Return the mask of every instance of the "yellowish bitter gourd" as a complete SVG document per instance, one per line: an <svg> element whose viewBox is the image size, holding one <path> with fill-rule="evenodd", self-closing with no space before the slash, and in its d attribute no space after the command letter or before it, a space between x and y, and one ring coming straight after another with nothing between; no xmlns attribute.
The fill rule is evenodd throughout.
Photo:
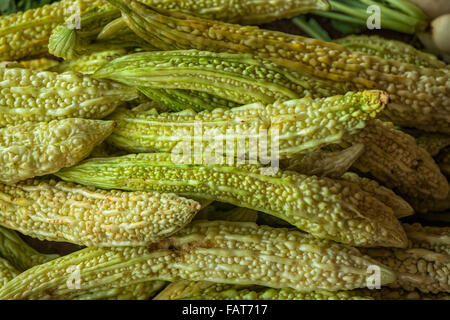
<svg viewBox="0 0 450 320"><path fill-rule="evenodd" d="M38 71L21 68L0 68L0 127L18 124L29 121L40 122L70 118L102 119L114 111L117 106L124 102L136 99L139 95L135 89L116 83L108 81L92 79L88 76L84 76L78 73L70 72L60 74L53 72Z"/></svg>
<svg viewBox="0 0 450 320"><path fill-rule="evenodd" d="M278 100L288 100L307 96L322 97L327 92L332 94L332 90L324 89L323 81L288 70L271 61L255 57L250 54L228 53L217 53L208 51L188 50L180 50L176 51L159 51L135 53L115 59L102 67L93 74L94 78L106 78L118 81L128 85L143 88L142 92L146 93L145 88L158 89L176 89L200 91L220 97L242 105L255 102L272 103ZM149 92L152 99L158 98L155 94Z"/></svg>
<svg viewBox="0 0 450 320"><path fill-rule="evenodd" d="M56 254L42 254L31 247L14 231L0 226L0 256L9 261L18 271L22 272L36 265L43 264L60 256Z"/></svg>
<svg viewBox="0 0 450 320"><path fill-rule="evenodd" d="M42 240L63 241L88 246L146 246L174 233L189 223L201 207L197 202L174 195L155 192L126 192L114 190L110 191L94 189L64 182L57 182L53 180L29 180L25 182L10 186L0 184L0 224L8 228L16 230L22 233Z"/></svg>
<svg viewBox="0 0 450 320"><path fill-rule="evenodd" d="M289 288L275 289L269 288L271 289L250 290L252 289L230 289L218 292L205 293L195 296L191 296L184 298L187 300L372 300L368 297L360 297L352 294L348 291L340 291L336 292L324 291L318 291L307 293L294 290Z"/></svg>
<svg viewBox="0 0 450 320"><path fill-rule="evenodd" d="M120 16L120 11L112 5L107 5L94 6L82 13L79 18L79 25L74 25L71 21L54 29L50 37L49 52L65 59L71 59L84 53L97 51L108 48L119 47L142 48L150 50L154 48L137 36L126 24ZM264 1L244 0L231 2L227 0L206 0L202 1L190 0L139 0L143 3L161 8L190 13L196 15L230 22L253 23L259 23L268 22L317 9L325 9L329 7L327 0Z"/></svg>
<svg viewBox="0 0 450 320"><path fill-rule="evenodd" d="M203 281L178 281L170 284L152 300L362 300L368 300L371 298L365 297L359 297L351 291L342 291L332 292L328 291L308 292L301 292L288 288L278 289L253 286L225 285L220 283L216 283Z"/></svg>
<svg viewBox="0 0 450 320"><path fill-rule="evenodd" d="M419 223L409 224L404 223L403 226L410 242L409 247L422 248L435 251L435 252L450 255L450 227L445 227L423 226Z"/></svg>
<svg viewBox="0 0 450 320"><path fill-rule="evenodd" d="M364 154L354 163L354 168L364 173L369 173L379 181L388 187L396 190L401 195L407 197L419 198L430 197L437 199L442 199L446 197L449 190L447 180L440 170L434 159L424 149L419 147L413 137L399 130L395 129L392 123L385 122L375 119L368 122L365 128L343 140L351 144L365 144Z"/></svg>
<svg viewBox="0 0 450 320"><path fill-rule="evenodd" d="M371 265L378 265L381 271L380 276L381 284L385 285L396 280L395 274L384 266L361 254L357 249L330 241L316 239L306 234L296 231L272 228L251 223L217 221L213 222L204 222L198 221L181 230L177 234L151 246L146 247L104 248L88 248L32 268L19 275L0 289L0 299L69 299L74 295L80 295L88 288L100 287L113 289L128 284L159 280L176 281L180 280L203 281L213 281L226 284L260 285L277 288L291 288L306 292L322 290L335 291L359 288L367 286L367 277L372 273L367 270ZM69 265L79 270L80 282L80 290L67 289L67 280L70 275Z"/></svg>
<svg viewBox="0 0 450 320"><path fill-rule="evenodd" d="M225 160L220 164L213 164L206 162L195 163L193 158L180 158L176 155L164 153L143 153L120 157L89 159L73 167L61 170L56 175L64 180L106 189L139 190L171 192L188 197L220 201L274 215L319 238L324 238L352 245L367 246L405 247L407 241L406 236L400 224L394 215L393 210L362 189L356 184L346 181L302 175L295 172L278 170L256 164L239 164L231 166L225 164Z"/></svg>
<svg viewBox="0 0 450 320"><path fill-rule="evenodd" d="M402 41L387 39L378 36L356 35L351 35L346 37L334 40L334 42L344 46L354 51L359 51L370 55L377 56L386 59L391 59L428 68L436 68L438 69L447 67L446 63L438 59L435 55L421 51Z"/></svg>
<svg viewBox="0 0 450 320"><path fill-rule="evenodd" d="M218 109L198 113L188 110L177 113L168 113L158 114L154 109L146 112L130 110L122 108L108 118L118 123L108 142L119 148L132 152L176 152L187 149L194 153L205 153L209 150L218 150L223 145L223 155L228 158L241 157L255 157L244 153L256 153L261 158L272 158L286 159L296 154L313 150L329 144L342 141L344 136L354 134L365 127L367 121L374 117L383 109L387 102L387 97L382 91L365 91L361 92L350 92L343 96L337 96L316 99L306 98L270 104L253 104L228 110ZM239 144L237 151L233 145Z"/></svg>
<svg viewBox="0 0 450 320"><path fill-rule="evenodd" d="M0 288L19 274L19 271L16 270L9 261L1 257L0 258Z"/></svg>
<svg viewBox="0 0 450 320"><path fill-rule="evenodd" d="M30 69L40 71L48 71L59 66L60 62L54 59L47 58L45 57L41 57L43 58L39 58L28 60L21 60L20 62L26 69Z"/></svg>
<svg viewBox="0 0 450 320"><path fill-rule="evenodd" d="M363 252L379 262L388 266L397 273L397 281L392 283L388 285L395 289L399 288L408 291L413 291L418 290L425 293L431 293L435 294L442 293L450 293L450 255L436 252L431 250L413 247L415 248L404 249L372 248L363 250Z"/></svg>
<svg viewBox="0 0 450 320"><path fill-rule="evenodd" d="M94 147L98 145L110 135L114 127L114 122L110 121L94 120L71 118L72 119L55 120L48 122L31 122L0 128L0 182L10 184L38 176L54 173L65 167L72 166L87 157Z"/></svg>
<svg viewBox="0 0 450 320"><path fill-rule="evenodd" d="M345 83L351 84L355 89L380 89L388 92L392 100L382 115L398 125L420 128L430 131L450 132L450 94L448 89L450 85L450 73L445 69L436 69L426 68L353 51L337 44L274 31L260 29L256 27L242 26L198 18L181 13L158 10L151 8L134 0L108 0L122 11L122 15L129 27L137 34L153 46L162 50L194 49L221 52L232 52L251 53L262 58L269 59L285 67L295 70L300 73L309 75L340 84L344 94L348 90L348 86L343 87Z"/></svg>
<svg viewBox="0 0 450 320"><path fill-rule="evenodd" d="M0 256L11 262L12 269L8 264L3 274L5 279L10 280L18 274L34 266L42 264L59 257L57 254L43 254L38 252L30 246L14 231L0 226ZM91 292L85 293L75 297L72 299L89 300L123 300L127 299L140 300L146 300L154 296L160 290L164 287L165 281L150 281L141 283L135 285L131 284L120 288L109 289L93 288ZM2 260L0 257L0 265Z"/></svg>
<svg viewBox="0 0 450 320"><path fill-rule="evenodd" d="M18 60L24 58L45 55L48 51L47 46L50 35L53 29L70 17L74 16L73 23L76 24L76 14L80 14L89 7L99 5L106 1L101 0L64 0L42 7L0 17L0 60Z"/></svg>
<svg viewBox="0 0 450 320"><path fill-rule="evenodd" d="M306 293L288 288L278 289L254 286L224 285L224 284L202 281L184 281L172 282L160 292L153 300L159 300L206 299L237 300L235 299L248 300L342 300L425 300L450 300L450 295L446 293L435 294L425 293L418 291L406 291L402 289L394 289L386 287L379 289L358 289L347 291L341 291L333 292L325 291Z"/></svg>
<svg viewBox="0 0 450 320"><path fill-rule="evenodd" d="M378 199L383 203L392 208L396 217L401 218L409 216L415 213L410 204L399 196L395 194L392 190L387 188L380 185L377 181L362 177L352 172L348 172L341 176L341 179L348 181L353 182L359 185L361 189L371 194Z"/></svg>
<svg viewBox="0 0 450 320"><path fill-rule="evenodd" d="M450 293L439 293L435 294L431 293L425 293L417 290L409 291L399 288L395 289L387 287L383 287L380 289L376 289L372 290L368 289L357 289L350 292L362 296L366 296L370 297L375 300L450 300Z"/></svg>
<svg viewBox="0 0 450 320"><path fill-rule="evenodd" d="M236 1L222 0L140 0L142 3L162 9L173 11L184 12L214 20L225 21L232 23L247 24L258 24L267 23L281 19L294 17L303 13L307 13L314 10L329 10L330 6L327 0L278 0L274 1L262 0L242 0Z"/></svg>
<svg viewBox="0 0 450 320"><path fill-rule="evenodd" d="M62 72L70 71L79 72L85 74L92 74L96 71L101 67L109 62L114 59L122 56L126 54L128 50L119 48L117 49L101 51L90 54L83 55L77 58L72 60L66 61L58 66L57 71Z"/></svg>

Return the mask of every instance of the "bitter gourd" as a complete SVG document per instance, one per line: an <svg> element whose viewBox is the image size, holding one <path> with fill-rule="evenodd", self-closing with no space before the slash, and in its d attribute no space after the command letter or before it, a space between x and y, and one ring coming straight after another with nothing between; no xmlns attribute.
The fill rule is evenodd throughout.
<svg viewBox="0 0 450 320"><path fill-rule="evenodd" d="M306 292L322 290L335 291L365 287L371 272L368 267L379 266L381 286L397 280L394 273L375 261L362 255L357 249L325 240L319 240L297 231L259 226L253 223L231 222L220 221L218 222L197 222L181 230L175 235L149 247L101 248L88 248L32 268L19 275L0 289L0 299L67 299L94 287L115 288L129 284L161 279L171 281L187 280L196 281L213 281L226 284L236 284L259 285L277 288L291 288ZM76 290L67 289L67 281L71 275L70 266L79 271L80 287Z"/></svg>
<svg viewBox="0 0 450 320"><path fill-rule="evenodd" d="M91 54L83 55L75 59L67 61L58 66L57 72L61 72L72 71L81 73L86 74L92 74L100 68L112 60L119 57L126 55L128 51L126 49L122 49L118 48L120 49L102 51L96 52Z"/></svg>
<svg viewBox="0 0 450 320"><path fill-rule="evenodd" d="M134 0L107 0L120 9L125 20L133 31L153 46L162 50L190 49L205 50L220 52L232 52L251 53L262 58L269 59L285 67L293 69L302 74L312 75L339 84L343 93L349 90L344 84L350 84L354 89L380 89L388 92L391 97L391 102L382 115L400 126L421 128L428 131L438 131L450 134L450 98L449 94L450 74L447 69L437 69L425 68L392 60L387 60L348 49L340 45L274 31L260 29L256 27L247 27L197 18L176 12L170 12L153 9Z"/></svg>
<svg viewBox="0 0 450 320"><path fill-rule="evenodd" d="M397 281L388 285L394 289L399 288L409 291L418 290L425 293L430 293L437 294L443 292L450 293L450 255L439 253L429 250L420 248L402 249L390 249L384 248L382 249L370 248L362 251L379 262L388 266L397 273Z"/></svg>
<svg viewBox="0 0 450 320"><path fill-rule="evenodd" d="M202 91L172 89L160 89L148 87L139 87L140 92L153 101L173 111L180 111L188 109L191 109L197 112L200 112L204 110L212 110L218 108L232 108L240 106L240 104L234 102Z"/></svg>
<svg viewBox="0 0 450 320"><path fill-rule="evenodd" d="M372 300L368 297L360 297L355 295L350 291L328 292L330 291L319 291L308 293L297 291L289 288L277 289L270 288L270 289L265 288L260 290L240 289L231 289L215 292L202 293L198 295L190 296L183 299L190 300Z"/></svg>
<svg viewBox="0 0 450 320"><path fill-rule="evenodd" d="M70 118L77 118L100 119L105 117L115 110L121 103L135 99L139 96L135 89L113 82L95 79L72 72L61 73L37 71L21 68L0 68L0 127L9 125L13 125L29 121L40 122Z"/></svg>
<svg viewBox="0 0 450 320"><path fill-rule="evenodd" d="M395 40L387 39L378 36L356 35L351 35L340 39L334 40L334 42L344 46L352 50L361 52L386 59L391 59L428 68L446 68L447 66L444 62L438 59L435 55L417 50L412 46L404 42Z"/></svg>
<svg viewBox="0 0 450 320"><path fill-rule="evenodd" d="M394 289L386 287L382 287L384 288L372 290L368 289L357 289L350 292L362 296L366 296L370 297L375 300L450 300L450 294L446 293L440 293L436 294L428 293L424 293L417 290L412 291L408 291L401 289Z"/></svg>
<svg viewBox="0 0 450 320"><path fill-rule="evenodd" d="M218 53L194 50L182 50L180 51L162 51L135 53L115 59L102 67L93 74L94 78L106 78L118 81L131 86L167 89L179 89L200 91L215 95L242 105L255 102L272 103L278 100L288 100L312 95L308 90L309 84L305 84L302 78L297 79L294 73L284 71L275 63L245 54Z"/></svg>
<svg viewBox="0 0 450 320"><path fill-rule="evenodd" d="M150 244L174 233L189 223L201 207L197 202L179 197L173 194L163 194L156 192L130 192L98 190L68 183L51 180L30 180L11 186L0 184L0 224L8 228L19 231L24 234L44 240L71 242L77 244L89 246L144 246Z"/></svg>
<svg viewBox="0 0 450 320"><path fill-rule="evenodd" d="M390 189L384 187L380 185L375 181L367 178L361 177L356 174L351 172L347 172L341 176L341 179L348 181L353 182L359 185L361 189L371 194L378 199L383 203L392 208L396 217L401 218L409 216L415 213L414 212L413 208L403 199L397 195Z"/></svg>
<svg viewBox="0 0 450 320"><path fill-rule="evenodd" d="M114 127L114 122L110 121L92 120L72 118L71 119L55 120L48 122L29 122L17 125L0 128L0 182L11 184L34 177L54 173L65 167L72 166L87 157L94 147L106 139L111 133Z"/></svg>
<svg viewBox="0 0 450 320"><path fill-rule="evenodd" d="M4 16L0 16L0 60L17 60L46 54L48 51L47 46L50 35L53 29L70 17L74 18L72 22L76 25L76 15L81 13L90 7L100 5L106 1L100 0L79 0L75 1L69 0L63 0L42 7Z"/></svg>
<svg viewBox="0 0 450 320"><path fill-rule="evenodd" d="M14 231L0 226L0 256L8 260L14 267L18 271L22 272L36 265L43 264L60 256L56 254L44 254L40 253L31 247Z"/></svg>
<svg viewBox="0 0 450 320"><path fill-rule="evenodd" d="M19 274L19 272L5 259L1 257L0 258L0 288Z"/></svg>
<svg viewBox="0 0 450 320"><path fill-rule="evenodd" d="M160 281L157 280L153 281L149 281L136 284L125 285L124 287L114 288L107 288L97 287L93 288L91 292L83 292L82 294L70 297L73 300L146 300L150 299L157 293L166 285L166 281Z"/></svg>
<svg viewBox="0 0 450 320"><path fill-rule="evenodd" d="M376 119L368 121L365 128L344 140L350 143L361 143L365 145L365 150L361 157L354 164L354 168L360 171L371 175L388 187L397 190L400 195L407 197L418 198L431 197L437 199L442 199L446 197L449 191L447 180L440 170L433 158L423 149L419 147L413 137L399 130L395 129L392 123L384 122Z"/></svg>
<svg viewBox="0 0 450 320"><path fill-rule="evenodd" d="M39 58L28 60L21 60L20 62L25 68L40 71L45 71L50 70L57 67L60 63L60 62L54 59L50 59L45 57L41 58Z"/></svg>
<svg viewBox="0 0 450 320"><path fill-rule="evenodd" d="M113 133L108 139L108 142L119 148L132 152L152 152L156 151L171 152L188 149L193 153L207 153L207 150L215 150L228 158L241 157L251 158L253 152L263 161L276 158L285 159L298 153L310 151L332 143L340 142L345 135L351 135L365 127L366 121L376 116L384 107L388 97L381 91L364 91L355 93L350 92L343 96L314 99L307 98L282 102L267 105L253 104L229 110L218 109L196 113L191 110L173 113L158 114L154 109L146 112L129 110L122 107L109 117L118 124Z"/></svg>
<svg viewBox="0 0 450 320"><path fill-rule="evenodd" d="M439 253L450 255L450 227L443 227L423 226L419 223L409 224L404 223L403 226L407 234L410 243L410 247L422 248L432 250Z"/></svg>
<svg viewBox="0 0 450 320"><path fill-rule="evenodd" d="M232 166L206 163L196 164L193 159L185 159L165 153L144 153L112 158L89 159L73 167L62 170L55 174L64 180L107 189L138 190L173 192L183 196L220 201L274 215L319 238L329 239L351 245L374 246L405 247L407 240L401 225L395 217L392 210L368 193L361 190L358 185L344 181L336 181L326 178L302 175L295 172L277 170L259 165L241 164Z"/></svg>

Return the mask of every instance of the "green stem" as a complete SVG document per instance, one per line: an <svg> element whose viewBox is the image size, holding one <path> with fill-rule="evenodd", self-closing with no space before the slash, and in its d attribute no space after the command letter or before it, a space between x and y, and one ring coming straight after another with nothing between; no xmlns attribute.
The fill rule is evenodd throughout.
<svg viewBox="0 0 450 320"><path fill-rule="evenodd" d="M309 21L309 25L318 33L320 33L322 40L330 42L332 40L327 31L321 27L317 21L313 18L310 18Z"/></svg>
<svg viewBox="0 0 450 320"><path fill-rule="evenodd" d="M427 20L428 18L426 14L418 7L409 1L407 0L384 0L389 3L392 7L397 8L402 11L406 14L410 16L414 17L420 20Z"/></svg>
<svg viewBox="0 0 450 320"><path fill-rule="evenodd" d="M293 19L292 18L293 23L306 33L312 37L323 41L330 41L324 38L323 38L321 33L316 30L307 22L304 16L300 16Z"/></svg>
<svg viewBox="0 0 450 320"><path fill-rule="evenodd" d="M417 24L417 20L385 7L381 7L381 13L384 18L381 22L382 27L396 31L409 34L414 34L416 30ZM365 24L369 15L365 10L352 7L340 2L333 0L329 0L333 11L341 12L364 20L364 22L361 21L360 24ZM359 0L362 2L371 5L373 4L378 5L380 4L369 0ZM415 21L413 25L411 23L411 19L414 19ZM397 20L399 18L402 20Z"/></svg>
<svg viewBox="0 0 450 320"><path fill-rule="evenodd" d="M419 21L419 19L415 18L415 17L404 14L398 11L385 6L380 5L378 2L371 0L359 0L363 3L368 5L369 6L374 5L380 7L380 11L382 16L382 18L386 18L404 23L412 26L416 26Z"/></svg>

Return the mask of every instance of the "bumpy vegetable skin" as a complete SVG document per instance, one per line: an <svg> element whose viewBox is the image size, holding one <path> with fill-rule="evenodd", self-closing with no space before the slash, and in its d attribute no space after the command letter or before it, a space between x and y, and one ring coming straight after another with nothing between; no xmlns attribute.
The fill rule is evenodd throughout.
<svg viewBox="0 0 450 320"><path fill-rule="evenodd" d="M31 247L14 231L0 226L0 256L8 260L14 267L18 271L22 272L36 265L42 264L59 257L57 254L42 254Z"/></svg>
<svg viewBox="0 0 450 320"><path fill-rule="evenodd" d="M57 71L60 72L72 71L81 73L86 74L92 74L100 68L112 60L119 57L123 56L127 54L127 49L116 49L114 50L110 50L95 52L94 53L81 56L76 59L70 60L63 63L59 66Z"/></svg>
<svg viewBox="0 0 450 320"><path fill-rule="evenodd" d="M0 185L0 225L19 231L24 234L44 240L70 242L81 245L102 247L107 246L146 246L176 232L190 222L201 207L197 202L179 197L173 194L163 194L155 192L129 192L97 190L63 182L57 182L53 180L30 180L13 186Z"/></svg>
<svg viewBox="0 0 450 320"><path fill-rule="evenodd" d="M351 294L351 291L341 291L337 292L319 291L308 293L297 291L289 288L275 289L270 288L270 289L253 290L247 289L230 289L218 292L204 293L194 296L185 297L188 300L372 300L367 297L360 297Z"/></svg>
<svg viewBox="0 0 450 320"><path fill-rule="evenodd" d="M220 201L274 215L319 238L329 239L348 244L363 246L385 246L404 247L407 240L403 230L392 210L368 193L361 190L356 184L311 176L307 176L288 171L275 170L258 165L242 164L231 166L215 164L194 164L193 159L187 163L183 158L175 157L172 161L172 154L158 153L145 153L112 158L103 158L87 160L73 167L61 170L56 175L64 180L107 189L138 190L150 190L164 192L173 192L183 196Z"/></svg>
<svg viewBox="0 0 450 320"><path fill-rule="evenodd" d="M327 0L275 0L277 1L244 0L234 1L224 0L141 0L142 3L161 9L173 11L184 12L205 18L233 23L244 24L255 24L268 23L280 19L293 17L303 13L307 13L314 10L328 10L330 6Z"/></svg>
<svg viewBox="0 0 450 320"><path fill-rule="evenodd" d="M149 247L125 248L88 248L35 267L24 272L0 289L0 299L42 299L46 298L61 299L81 294L86 288L101 287L117 288L129 283L137 283L160 279L172 281L184 280L199 281L213 281L226 284L262 285L277 288L290 288L307 292L322 290L349 290L366 286L367 268L374 264L380 266L382 286L396 280L395 275L388 269L369 258L364 256L356 249L329 241L315 239L303 233L281 229L271 228L250 223L220 222L197 222L183 229L175 235ZM66 269L72 265L78 267L82 281L79 290L68 290L66 282L70 272Z"/></svg>
<svg viewBox="0 0 450 320"><path fill-rule="evenodd" d="M46 6L0 17L0 60L18 60L27 57L39 56L47 53L48 40L53 29L70 17L78 12L81 13L89 7L99 5L105 1L99 0L79 0L75 2L71 0L64 0ZM72 21L76 24L76 18Z"/></svg>
<svg viewBox="0 0 450 320"><path fill-rule="evenodd" d="M78 295L70 297L74 300L147 300L152 298L166 285L165 281L154 280L156 281L149 281L136 284L124 285L126 286L115 288L103 288L101 287L93 288L91 292L84 292Z"/></svg>
<svg viewBox="0 0 450 320"><path fill-rule="evenodd" d="M356 93L350 92L345 95L316 99L305 98L265 105L253 104L229 110L219 109L197 113L189 110L178 113L170 113L158 114L154 109L146 112L130 110L122 108L108 118L118 123L108 142L119 148L132 152L179 152L186 149L193 153L205 153L215 150L219 153L221 147L223 156L231 159L235 157L252 158L256 155L261 162L276 158L285 159L297 154L313 150L329 144L339 142L347 135L353 135L366 126L366 122L381 112L387 102L387 96L381 91L365 91Z"/></svg>
<svg viewBox="0 0 450 320"><path fill-rule="evenodd" d="M51 54L58 57L66 59L73 59L89 52L90 50L89 46L91 42L93 42L106 24L120 17L120 12L118 12L116 8L108 4L91 7L78 17L77 24L64 23L58 26L53 30L49 39L48 49Z"/></svg>
<svg viewBox="0 0 450 320"><path fill-rule="evenodd" d="M220 220L225 221L248 222L257 222L258 218L258 213L257 211L245 208L239 208L239 207L229 210L218 210L214 207L208 206L203 209L196 215L194 220Z"/></svg>
<svg viewBox="0 0 450 320"><path fill-rule="evenodd" d="M94 147L106 139L114 129L114 122L109 121L78 119L73 119L56 120L49 122L27 123L0 128L0 182L11 184L34 177L54 173L65 167L72 166L87 157Z"/></svg>
<svg viewBox="0 0 450 320"><path fill-rule="evenodd" d="M344 46L352 50L361 52L386 59L391 59L423 67L440 69L441 68L446 68L446 64L440 60L434 55L429 53L423 52L404 42L400 41L387 39L377 36L355 35L351 35L344 38L334 40L334 42Z"/></svg>
<svg viewBox="0 0 450 320"><path fill-rule="evenodd" d="M217 108L232 108L240 106L240 104L234 102L202 91L187 90L173 89L159 89L148 87L139 87L140 92L153 101L168 108L170 111L180 111L188 109L191 109L197 112L208 110L212 111Z"/></svg>
<svg viewBox="0 0 450 320"><path fill-rule="evenodd" d="M341 176L341 179L355 183L359 185L363 191L368 192L391 208L392 208L396 217L401 218L409 216L415 213L413 208L403 199L397 195L390 189L386 188L382 186L374 180L369 179L361 177L356 174L351 172L347 172Z"/></svg>
<svg viewBox="0 0 450 320"><path fill-rule="evenodd" d="M388 249L386 248L380 249L372 248L362 251L379 262L388 266L397 273L397 281L388 285L394 289L399 288L409 291L418 290L425 293L430 293L437 294L443 292L450 293L450 275L449 271L450 263L450 255L438 253L434 251L419 248L403 249Z"/></svg>
<svg viewBox="0 0 450 320"><path fill-rule="evenodd" d="M131 86L170 89L179 89L200 91L215 95L241 104L246 104L255 102L272 103L277 100L284 100L300 98L304 90L301 83L287 73L283 74L275 64L269 61L264 61L247 54L239 54L217 53L193 50L185 50L181 51L165 51L136 53L113 60L95 72L94 77L99 78L106 78L118 81Z"/></svg>
<svg viewBox="0 0 450 320"><path fill-rule="evenodd" d="M19 274L19 272L5 259L1 257L0 258L0 288Z"/></svg>
<svg viewBox="0 0 450 320"><path fill-rule="evenodd" d="M434 251L440 253L450 255L450 227L443 227L423 226L418 223L412 224L402 224L407 234L410 243L409 247L423 248Z"/></svg>
<svg viewBox="0 0 450 320"><path fill-rule="evenodd" d="M28 60L21 60L20 62L25 68L40 71L47 71L57 67L60 63L60 62L54 59L50 59L45 57L41 58L39 58Z"/></svg>
<svg viewBox="0 0 450 320"><path fill-rule="evenodd" d="M63 73L43 72L20 68L0 68L0 127L10 125L20 124L29 121L40 122L70 118L102 119L114 111L121 103L135 99L139 96L135 89L105 80L98 80L72 72Z"/></svg>
<svg viewBox="0 0 450 320"><path fill-rule="evenodd" d="M384 288L374 290L364 289L357 289L350 292L362 296L366 296L370 297L375 300L450 300L450 294L446 293L440 293L436 294L420 292L419 290L409 291L402 289L394 289L387 287L382 287Z"/></svg>
<svg viewBox="0 0 450 320"><path fill-rule="evenodd" d="M344 89L344 83L350 83L354 89L378 89L387 91L392 98L383 115L398 125L421 128L430 131L450 132L450 96L448 88L450 84L450 75L447 70L426 68L391 60L387 60L353 51L337 44L251 27L245 27L197 18L176 12L161 12L144 5L134 0L108 0L120 9L125 20L133 31L153 46L163 50L186 49L209 50L219 52L234 52L249 53L272 61L303 74L313 75L322 79L337 82L343 92L348 91L348 87Z"/></svg>
<svg viewBox="0 0 450 320"><path fill-rule="evenodd" d="M360 143L365 144L365 150L362 156L355 162L354 167L358 170L365 173L369 173L385 185L393 189L397 190L400 195L407 197L419 198L430 197L437 199L442 199L446 197L449 191L447 180L440 170L433 158L423 149L419 147L413 137L399 130L395 129L392 123L384 122L376 119L369 121L365 128L359 132L343 140L351 144Z"/></svg>

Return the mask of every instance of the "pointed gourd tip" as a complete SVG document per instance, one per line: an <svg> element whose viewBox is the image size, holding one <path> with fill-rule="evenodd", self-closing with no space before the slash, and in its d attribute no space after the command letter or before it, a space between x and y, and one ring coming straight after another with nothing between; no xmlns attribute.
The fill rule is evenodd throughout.
<svg viewBox="0 0 450 320"><path fill-rule="evenodd" d="M380 285L384 286L385 285L393 283L397 280L397 275L394 271L383 265L380 266Z"/></svg>

